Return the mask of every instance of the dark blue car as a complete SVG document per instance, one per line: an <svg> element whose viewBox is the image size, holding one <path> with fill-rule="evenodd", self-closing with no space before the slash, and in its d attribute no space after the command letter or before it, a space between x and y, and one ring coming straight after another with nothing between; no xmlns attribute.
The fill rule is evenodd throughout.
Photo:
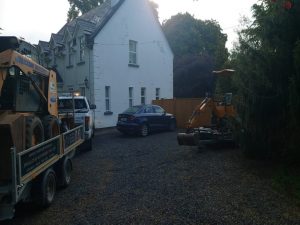
<svg viewBox="0 0 300 225"><path fill-rule="evenodd" d="M176 121L175 117L171 114L167 113L164 109L157 105L136 105L138 106L133 106L129 108L122 113L118 115L117 129L124 134L138 134L143 137L148 135L150 132L164 130L168 130L173 131L176 127Z"/></svg>

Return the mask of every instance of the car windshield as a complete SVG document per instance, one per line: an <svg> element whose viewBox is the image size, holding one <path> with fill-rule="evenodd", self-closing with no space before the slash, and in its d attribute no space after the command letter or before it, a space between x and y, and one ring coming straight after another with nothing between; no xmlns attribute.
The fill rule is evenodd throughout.
<svg viewBox="0 0 300 225"><path fill-rule="evenodd" d="M73 110L73 99L59 99L59 107L58 105L59 110ZM75 106L75 110L78 109L87 109L87 107L86 103L84 99L74 99Z"/></svg>
<svg viewBox="0 0 300 225"><path fill-rule="evenodd" d="M134 114L139 112L143 107L144 106L133 106L129 108L122 113L126 114Z"/></svg>

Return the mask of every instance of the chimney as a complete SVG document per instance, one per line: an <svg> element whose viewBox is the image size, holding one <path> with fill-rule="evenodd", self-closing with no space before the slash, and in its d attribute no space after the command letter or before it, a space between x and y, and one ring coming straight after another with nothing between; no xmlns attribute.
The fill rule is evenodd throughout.
<svg viewBox="0 0 300 225"><path fill-rule="evenodd" d="M118 4L120 0L111 0L111 7L113 7Z"/></svg>

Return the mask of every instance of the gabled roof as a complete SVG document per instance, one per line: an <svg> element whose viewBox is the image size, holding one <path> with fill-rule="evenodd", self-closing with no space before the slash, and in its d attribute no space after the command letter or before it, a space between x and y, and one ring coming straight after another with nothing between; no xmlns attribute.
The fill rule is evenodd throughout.
<svg viewBox="0 0 300 225"><path fill-rule="evenodd" d="M76 27L80 27L85 33L88 37L88 39L87 37L88 42L92 43L94 38L101 30L109 20L123 3L126 0L121 0L116 4L112 6L112 4L111 6L112 0L106 0L104 3L75 19L67 23L61 28L57 34L58 35L63 37L64 36L66 31L68 30L70 34L72 34L76 31Z"/></svg>
<svg viewBox="0 0 300 225"><path fill-rule="evenodd" d="M56 34L52 33L51 36L51 40L49 41L53 40L56 46L57 45L62 45L63 37L62 35L58 34Z"/></svg>
<svg viewBox="0 0 300 225"><path fill-rule="evenodd" d="M49 42L43 41L39 41L38 46L40 46L41 50L41 52L49 52Z"/></svg>

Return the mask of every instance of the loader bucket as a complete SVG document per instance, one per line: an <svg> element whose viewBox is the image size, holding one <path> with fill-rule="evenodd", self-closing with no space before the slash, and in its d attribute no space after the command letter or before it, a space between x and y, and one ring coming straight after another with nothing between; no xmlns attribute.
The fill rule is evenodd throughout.
<svg viewBox="0 0 300 225"><path fill-rule="evenodd" d="M192 146L198 146L199 142L199 135L196 133L178 133L177 136L177 140L179 145Z"/></svg>

